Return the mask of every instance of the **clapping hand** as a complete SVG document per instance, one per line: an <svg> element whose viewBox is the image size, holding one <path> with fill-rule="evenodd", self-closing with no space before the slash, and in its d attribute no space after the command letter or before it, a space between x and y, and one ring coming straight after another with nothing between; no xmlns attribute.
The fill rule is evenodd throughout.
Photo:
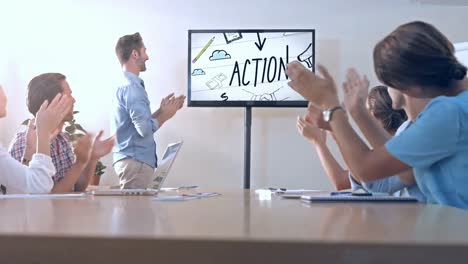
<svg viewBox="0 0 468 264"><path fill-rule="evenodd" d="M312 143L315 145L324 145L326 142L326 132L315 125L306 117L298 117L297 122L297 126L299 133Z"/></svg>
<svg viewBox="0 0 468 264"><path fill-rule="evenodd" d="M40 108L36 114L36 125L37 133L46 133L50 136L56 131L58 126L62 122L66 114L70 112L73 106L73 101L71 97L66 95L59 94L49 103L46 99L43 103Z"/></svg>
<svg viewBox="0 0 468 264"><path fill-rule="evenodd" d="M352 68L347 71L346 81L343 83L343 87L344 103L345 107L350 113L354 113L360 111L367 111L365 107L365 103L367 99L369 87L369 82L366 76L361 77L355 69Z"/></svg>
<svg viewBox="0 0 468 264"><path fill-rule="evenodd" d="M92 146L91 160L97 160L108 154L111 151L115 141L115 136L112 136L104 140L101 140L102 134L103 136L103 131L101 130L94 139Z"/></svg>
<svg viewBox="0 0 468 264"><path fill-rule="evenodd" d="M160 124L161 125L174 116L179 109L181 109L185 101L186 96L182 95L181 95L177 97L174 96L174 93L169 94L169 95L162 99L160 106L158 110L154 115L158 120Z"/></svg>
<svg viewBox="0 0 468 264"><path fill-rule="evenodd" d="M317 75L310 71L303 65L299 62L296 61L288 64L287 74L291 81L287 84L292 88L313 104L323 109L334 107L340 104L338 99L336 86L334 80L331 76L326 68L320 65L318 66L318 70L323 77Z"/></svg>

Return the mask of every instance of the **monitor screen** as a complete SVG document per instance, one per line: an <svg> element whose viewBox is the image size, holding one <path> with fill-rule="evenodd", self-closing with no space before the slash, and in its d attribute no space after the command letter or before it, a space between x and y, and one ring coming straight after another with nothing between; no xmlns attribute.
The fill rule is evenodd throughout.
<svg viewBox="0 0 468 264"><path fill-rule="evenodd" d="M315 71L315 30L295 30L289 29L287 30L189 30L188 35L189 46L188 51L188 106L224 107L235 106L243 107L247 106L268 107L302 107L307 106L307 101L288 86L289 79L286 73L287 64L295 60L299 61L311 71Z"/></svg>

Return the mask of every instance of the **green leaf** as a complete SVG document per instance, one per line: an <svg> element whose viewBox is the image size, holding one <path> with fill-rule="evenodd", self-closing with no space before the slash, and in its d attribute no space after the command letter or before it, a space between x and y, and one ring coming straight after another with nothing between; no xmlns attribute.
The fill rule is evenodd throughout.
<svg viewBox="0 0 468 264"><path fill-rule="evenodd" d="M107 167L103 165L103 164L99 159L96 165L95 174L95 175L100 176L104 174L104 171Z"/></svg>
<svg viewBox="0 0 468 264"><path fill-rule="evenodd" d="M83 136L83 134L71 134L69 137L69 138L72 143L76 143L76 142L79 138Z"/></svg>
<svg viewBox="0 0 468 264"><path fill-rule="evenodd" d="M26 125L27 126L30 120L31 119L27 119L21 123L23 124L21 125Z"/></svg>
<svg viewBox="0 0 468 264"><path fill-rule="evenodd" d="M67 126L66 128L65 126L65 131L69 133L69 134L73 134L77 131L76 130L75 126Z"/></svg>
<svg viewBox="0 0 468 264"><path fill-rule="evenodd" d="M87 134L87 131L79 124L75 124L76 129L81 131Z"/></svg>

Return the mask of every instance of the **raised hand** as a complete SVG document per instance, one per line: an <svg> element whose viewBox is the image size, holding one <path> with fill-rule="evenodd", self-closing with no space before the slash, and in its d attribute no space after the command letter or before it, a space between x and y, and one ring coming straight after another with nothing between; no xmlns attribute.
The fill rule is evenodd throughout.
<svg viewBox="0 0 468 264"><path fill-rule="evenodd" d="M170 100L174 98L174 93L172 93L162 99L160 104L160 108L161 108L167 104Z"/></svg>
<svg viewBox="0 0 468 264"><path fill-rule="evenodd" d="M97 160L106 155L111 151L115 141L115 136L112 136L104 140L101 140L102 134L103 136L103 131L101 130L94 139L92 146L91 160Z"/></svg>
<svg viewBox="0 0 468 264"><path fill-rule="evenodd" d="M326 143L326 131L323 130L313 124L302 117L298 117L297 120L297 126L299 133L303 136L314 145L322 145Z"/></svg>
<svg viewBox="0 0 468 264"><path fill-rule="evenodd" d="M346 80L343 84L343 88L344 102L345 108L352 113L359 111L366 111L366 102L368 94L369 86L369 82L366 76L361 77L355 69L353 68L350 68L347 73Z"/></svg>
<svg viewBox="0 0 468 264"><path fill-rule="evenodd" d="M153 118L157 119L160 125L161 125L174 116L178 110L182 108L183 105L185 100L185 96L183 95L176 97L175 98L173 93L171 93L171 94L167 96L161 101L161 105L159 109L153 114Z"/></svg>
<svg viewBox="0 0 468 264"><path fill-rule="evenodd" d="M311 123L318 127L318 128L326 130L331 131L331 128L329 123L324 121L323 117L322 110L313 105L314 104L309 103L308 106L308 110L307 114L304 118L306 121Z"/></svg>
<svg viewBox="0 0 468 264"><path fill-rule="evenodd" d="M313 104L323 109L337 106L339 103L336 86L334 80L330 75L325 67L319 65L318 70L323 77L318 76L309 70L299 62L296 61L288 64L287 74L291 80L288 85Z"/></svg>
<svg viewBox="0 0 468 264"><path fill-rule="evenodd" d="M93 135L87 134L78 139L75 143L74 146L74 152L76 156L76 163L83 165L87 164L91 156L92 150L92 136Z"/></svg>
<svg viewBox="0 0 468 264"><path fill-rule="evenodd" d="M176 102L177 100L178 106L179 108L177 109L181 109L182 108L185 101L186 97L185 95L181 95L175 98Z"/></svg>
<svg viewBox="0 0 468 264"><path fill-rule="evenodd" d="M71 110L73 106L73 101L71 97L66 95L58 94L49 104L47 100L42 104L36 115L36 128L38 133L46 133L50 136L57 128L64 118Z"/></svg>

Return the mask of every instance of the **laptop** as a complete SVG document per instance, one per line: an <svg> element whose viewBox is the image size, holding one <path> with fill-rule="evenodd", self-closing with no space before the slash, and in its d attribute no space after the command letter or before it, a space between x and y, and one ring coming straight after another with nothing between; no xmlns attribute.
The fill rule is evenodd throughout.
<svg viewBox="0 0 468 264"><path fill-rule="evenodd" d="M152 189L157 191L161 191L160 190L167 176L182 145L183 141L178 141L180 142L172 143L167 146L162 158L158 163L158 167L155 171L153 179L153 184Z"/></svg>
<svg viewBox="0 0 468 264"><path fill-rule="evenodd" d="M158 160L158 166L154 172L153 181L147 189L96 189L91 191L91 194L99 196L104 196L109 195L109 196L132 195L147 195L152 196L157 194L160 190L163 184L166 179L174 161L182 145L183 141L179 141L174 143L168 144L163 155L162 159Z"/></svg>

